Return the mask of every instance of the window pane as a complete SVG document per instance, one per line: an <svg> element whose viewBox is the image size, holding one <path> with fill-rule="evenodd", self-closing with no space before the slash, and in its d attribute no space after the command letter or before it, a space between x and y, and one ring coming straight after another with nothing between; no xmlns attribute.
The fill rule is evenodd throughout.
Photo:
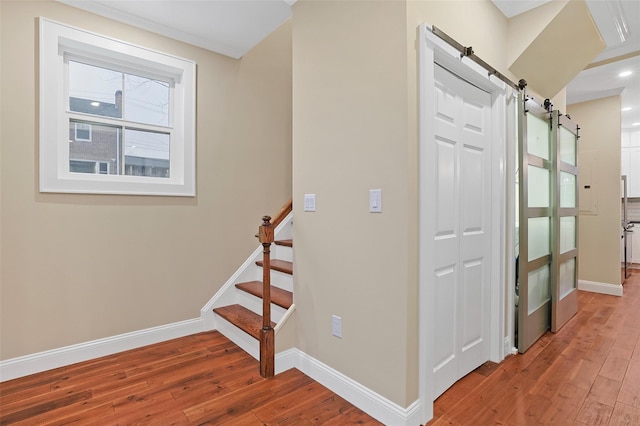
<svg viewBox="0 0 640 426"><path fill-rule="evenodd" d="M77 62L69 61L69 106L71 111L118 118L122 117L121 110L121 100L123 73Z"/></svg>
<svg viewBox="0 0 640 426"><path fill-rule="evenodd" d="M528 273L528 313L530 314L550 300L550 287L549 276L550 266L548 264L538 269Z"/></svg>
<svg viewBox="0 0 640 426"><path fill-rule="evenodd" d="M143 131L139 130L125 129L125 170L124 174L136 176L165 177L170 177L170 138L169 134Z"/></svg>
<svg viewBox="0 0 640 426"><path fill-rule="evenodd" d="M560 217L560 253L564 253L568 251L576 248L576 216L569 216L567 217Z"/></svg>
<svg viewBox="0 0 640 426"><path fill-rule="evenodd" d="M124 108L126 120L155 125L169 126L169 84L165 82L146 78L128 74L125 74Z"/></svg>
<svg viewBox="0 0 640 426"><path fill-rule="evenodd" d="M99 123L69 120L69 145L70 172L87 173L117 174L120 154L119 141L121 133L121 128L117 126L110 126Z"/></svg>
<svg viewBox="0 0 640 426"><path fill-rule="evenodd" d="M560 161L576 166L576 139L575 135L564 127L561 126L559 130L560 148Z"/></svg>
<svg viewBox="0 0 640 426"><path fill-rule="evenodd" d="M549 187L550 174L549 170L529 165L528 168L528 207L550 207L550 185Z"/></svg>
<svg viewBox="0 0 640 426"><path fill-rule="evenodd" d="M549 124L544 120L530 113L531 114L527 114L527 138L528 152L544 159L549 159Z"/></svg>
<svg viewBox="0 0 640 426"><path fill-rule="evenodd" d="M539 218L528 218L528 260L530 261L549 254L550 252L550 217L541 217Z"/></svg>
<svg viewBox="0 0 640 426"><path fill-rule="evenodd" d="M576 176L572 174L564 172L561 172L560 181L560 208L576 208Z"/></svg>
<svg viewBox="0 0 640 426"><path fill-rule="evenodd" d="M85 173L96 174L96 162L92 161L78 160L70 160L70 167L69 171L73 173Z"/></svg>
<svg viewBox="0 0 640 426"><path fill-rule="evenodd" d="M560 299L562 299L574 289L576 285L575 272L575 257L569 260L560 264L559 283L560 281Z"/></svg>

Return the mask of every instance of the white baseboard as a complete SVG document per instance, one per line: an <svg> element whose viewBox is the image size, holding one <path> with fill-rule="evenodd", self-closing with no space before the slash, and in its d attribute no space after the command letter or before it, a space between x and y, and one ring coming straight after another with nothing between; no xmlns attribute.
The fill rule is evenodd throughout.
<svg viewBox="0 0 640 426"><path fill-rule="evenodd" d="M590 281L584 280L578 280L578 289L581 290L598 293L609 295L619 296L623 296L623 288L622 284L613 284L597 282Z"/></svg>
<svg viewBox="0 0 640 426"><path fill-rule="evenodd" d="M425 422L422 405L418 399L407 408L402 407L350 378L345 375L297 349L293 348L276 355L276 374L291 368L296 368L379 421L387 425L402 426L414 426Z"/></svg>
<svg viewBox="0 0 640 426"><path fill-rule="evenodd" d="M33 354L6 360L0 361L0 381L4 381L100 357L176 338L198 333L203 331L203 319L197 318L123 334Z"/></svg>

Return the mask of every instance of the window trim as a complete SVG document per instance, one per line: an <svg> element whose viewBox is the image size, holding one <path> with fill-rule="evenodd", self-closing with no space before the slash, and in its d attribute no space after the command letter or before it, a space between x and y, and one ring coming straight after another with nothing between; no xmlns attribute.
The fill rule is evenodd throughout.
<svg viewBox="0 0 640 426"><path fill-rule="evenodd" d="M39 26L40 73L39 77L40 91L39 113L40 117L40 145L39 150L40 172L40 192L87 193L177 196L196 196L195 124L196 116L196 66L194 62L66 25L40 17ZM173 82L170 124L173 128L170 146L170 178L158 177L70 173L68 139L69 118L74 114L68 108L65 56L82 56L94 61L118 66L126 72L136 71L149 75L170 78Z"/></svg>

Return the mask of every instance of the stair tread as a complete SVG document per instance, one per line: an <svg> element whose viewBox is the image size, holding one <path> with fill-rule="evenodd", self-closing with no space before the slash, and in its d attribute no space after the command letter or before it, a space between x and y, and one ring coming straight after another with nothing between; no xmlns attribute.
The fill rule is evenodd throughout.
<svg viewBox="0 0 640 426"><path fill-rule="evenodd" d="M261 316L246 308L237 304L213 308L214 312L222 317L256 339L260 340L260 332L262 328L262 316ZM271 326L275 327L275 323L271 321Z"/></svg>
<svg viewBox="0 0 640 426"><path fill-rule="evenodd" d="M276 240L274 243L277 245L292 247L293 244L292 239L285 239L283 240Z"/></svg>
<svg viewBox="0 0 640 426"><path fill-rule="evenodd" d="M293 304L293 293L289 291L271 285L271 302L286 309L287 309ZM263 298L263 281L250 281L236 284L237 288L260 298Z"/></svg>
<svg viewBox="0 0 640 426"><path fill-rule="evenodd" d="M274 270L292 275L293 273L293 264L292 262L276 259L271 259L270 262L271 269ZM263 261L257 261L256 264L262 267L263 265Z"/></svg>

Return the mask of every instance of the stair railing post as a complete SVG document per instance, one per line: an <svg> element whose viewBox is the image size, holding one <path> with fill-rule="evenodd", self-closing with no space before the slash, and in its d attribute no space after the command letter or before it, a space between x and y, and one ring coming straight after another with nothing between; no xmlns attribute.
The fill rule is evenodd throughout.
<svg viewBox="0 0 640 426"><path fill-rule="evenodd" d="M258 238L263 247L263 323L260 336L260 372L261 376L266 378L274 376L275 353L274 342L274 331L271 325L271 309L270 278L271 274L270 267L270 247L274 240L274 232L270 216L264 216L262 219L263 223L259 228Z"/></svg>

